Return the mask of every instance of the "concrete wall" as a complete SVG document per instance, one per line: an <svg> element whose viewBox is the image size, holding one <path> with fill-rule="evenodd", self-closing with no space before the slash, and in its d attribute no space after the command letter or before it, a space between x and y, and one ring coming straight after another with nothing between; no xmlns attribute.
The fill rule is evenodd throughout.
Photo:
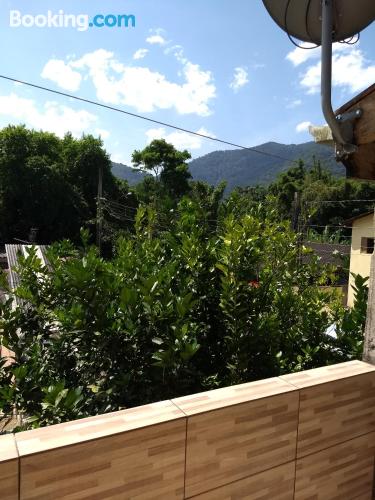
<svg viewBox="0 0 375 500"><path fill-rule="evenodd" d="M222 500L343 500L371 500L373 484L375 441L375 367L358 361L341 364L194 395L105 415L7 436L0 436L0 499L5 500L53 500L57 499L72 500L167 500L171 499Z"/></svg>
<svg viewBox="0 0 375 500"><path fill-rule="evenodd" d="M374 214L370 214L357 220L353 221L352 232L351 256L350 263L350 273L359 274L364 277L368 277L370 273L371 258L371 254L361 253L361 241L362 237L370 238L374 238ZM354 297L352 285L354 284L354 280L350 274L349 282L348 299L348 306L352 307L354 303Z"/></svg>

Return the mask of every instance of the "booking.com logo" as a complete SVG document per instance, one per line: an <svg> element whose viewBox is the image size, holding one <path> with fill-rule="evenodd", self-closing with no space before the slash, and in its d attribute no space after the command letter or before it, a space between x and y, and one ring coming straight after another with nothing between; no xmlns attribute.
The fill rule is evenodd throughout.
<svg viewBox="0 0 375 500"><path fill-rule="evenodd" d="M90 28L134 28L136 24L136 19L134 15L121 14L117 15L113 14L98 14L92 17L86 14L66 14L62 9L55 13L49 10L45 14L39 14L35 15L27 14L23 14L18 10L10 10L9 25L13 28L20 28L18 27L30 28L34 27L41 28L74 28L80 31L86 31Z"/></svg>

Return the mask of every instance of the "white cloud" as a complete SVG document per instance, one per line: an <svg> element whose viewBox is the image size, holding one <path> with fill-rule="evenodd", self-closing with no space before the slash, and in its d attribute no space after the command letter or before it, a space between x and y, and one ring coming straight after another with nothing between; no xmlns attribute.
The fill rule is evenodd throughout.
<svg viewBox="0 0 375 500"><path fill-rule="evenodd" d="M311 49L307 49L306 47L311 47L311 44L304 42L300 46L306 48L299 48L297 47L293 50L287 54L286 59L290 61L295 67L311 59L318 58L320 55L321 51L319 47Z"/></svg>
<svg viewBox="0 0 375 500"><path fill-rule="evenodd" d="M306 62L311 60L320 58L321 54L321 47L314 47L309 49L305 47L311 47L311 44L302 41L301 46L306 48L301 48L297 47L291 51L287 54L286 59L290 61L294 66L298 66ZM346 51L350 51L351 46L346 44L340 43L333 43L333 54L335 54Z"/></svg>
<svg viewBox="0 0 375 500"><path fill-rule="evenodd" d="M79 88L81 83L82 77L80 73L76 71L74 71L70 65L61 60L51 59L47 63L44 67L41 74L42 78L48 79L54 82L62 88L66 90L73 91L77 91Z"/></svg>
<svg viewBox="0 0 375 500"><path fill-rule="evenodd" d="M234 90L234 92L236 92L241 88L246 85L249 81L248 76L248 72L246 68L244 67L238 67L236 68L235 68L232 82L230 84L230 88Z"/></svg>
<svg viewBox="0 0 375 500"><path fill-rule="evenodd" d="M167 42L163 36L159 34L154 34L156 35L152 35L147 38L146 37L146 42L152 45L166 45Z"/></svg>
<svg viewBox="0 0 375 500"><path fill-rule="evenodd" d="M373 83L375 79L375 63L369 63L365 58L361 50L357 48L353 49L349 53L341 54L335 54L333 57L333 78L332 80L333 86L344 88L355 93L365 88ZM306 88L308 93L313 94L319 92L320 88L320 83L321 63L320 62L309 67L303 75L300 82L302 86Z"/></svg>
<svg viewBox="0 0 375 500"><path fill-rule="evenodd" d="M158 45L163 46L168 44L168 42L165 37L166 33L165 29L159 28L155 28L157 29L149 29L150 35L146 38L146 42L152 45Z"/></svg>
<svg viewBox="0 0 375 500"><path fill-rule="evenodd" d="M95 134L99 136L104 140L109 138L110 134L110 132L109 131L104 129L96 128L95 130Z"/></svg>
<svg viewBox="0 0 375 500"><path fill-rule="evenodd" d="M185 57L183 47L180 45L173 45L175 46L167 47L163 52L167 55L171 54L175 57L177 61L184 65L188 62L188 59Z"/></svg>
<svg viewBox="0 0 375 500"><path fill-rule="evenodd" d="M178 150L188 149L186 150L200 149L202 145L204 139L200 137L180 131L175 131L168 133L164 127L149 129L146 133L147 141L149 144L152 140L159 139L164 139L168 142L174 145ZM215 136L202 127L197 132L197 133L210 136L214 138Z"/></svg>
<svg viewBox="0 0 375 500"><path fill-rule="evenodd" d="M132 161L131 156L124 156L123 153L113 153L115 154L111 154L111 161L116 163L120 163L127 166L131 166Z"/></svg>
<svg viewBox="0 0 375 500"><path fill-rule="evenodd" d="M138 60L142 59L146 56L149 51L148 49L142 48L140 49L139 49L134 53L133 58L134 60Z"/></svg>
<svg viewBox="0 0 375 500"><path fill-rule="evenodd" d="M306 121L299 123L296 127L296 131L297 133L301 133L308 132L310 126L312 125L311 122L307 121Z"/></svg>
<svg viewBox="0 0 375 500"><path fill-rule="evenodd" d="M151 112L157 109L174 109L181 114L196 114L200 116L207 116L211 114L210 103L212 99L216 97L216 89L211 72L202 70L200 66L185 59L179 63L182 64L181 75L184 81L180 83L171 82L165 75L145 67L124 65L115 58L113 53L103 49L99 49L85 55L79 59L69 61L67 65L75 71L80 71L86 77L90 77L96 89L97 98L108 104L123 104L134 108L140 112Z"/></svg>
<svg viewBox="0 0 375 500"><path fill-rule="evenodd" d="M353 93L357 92L372 84L375 79L375 62L366 60L364 53L359 47L359 43L355 46L339 43L333 44L333 56L332 60L333 72L332 83L334 87L340 87ZM321 61L313 62L315 60L320 58L321 50L318 48L310 50L305 50L297 48L287 54L286 58L295 66L299 66L307 62L311 62L300 76L300 84L310 94L314 94L320 91L321 73Z"/></svg>
<svg viewBox="0 0 375 500"><path fill-rule="evenodd" d="M301 105L302 104L302 100L301 99L297 99L291 100L292 99L287 99L286 109L293 109Z"/></svg>
<svg viewBox="0 0 375 500"><path fill-rule="evenodd" d="M0 116L5 116L13 123L24 123L30 127L56 133L61 138L65 133L69 131L76 137L81 136L83 132L88 132L97 119L96 116L84 110L75 110L67 106L59 104L55 102L46 102L41 110L38 108L34 100L20 97L14 93L0 96Z"/></svg>

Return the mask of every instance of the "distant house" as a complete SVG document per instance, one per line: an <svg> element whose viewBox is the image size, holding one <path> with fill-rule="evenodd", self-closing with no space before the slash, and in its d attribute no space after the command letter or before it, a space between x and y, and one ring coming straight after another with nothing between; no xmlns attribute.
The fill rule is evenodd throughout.
<svg viewBox="0 0 375 500"><path fill-rule="evenodd" d="M305 241L304 246L310 249L320 258L320 262L324 264L331 264L340 267L343 265L343 257L348 257L350 254L350 244L325 243ZM307 255L304 260L308 261Z"/></svg>
<svg viewBox="0 0 375 500"><path fill-rule="evenodd" d="M351 273L358 274L364 277L369 277L370 273L371 259L374 249L374 212L371 211L348 220L347 224L352 226L352 238L351 247L350 268L350 272L348 296L348 300L347 305L351 307L354 305L354 294L352 286L355 283Z"/></svg>
<svg viewBox="0 0 375 500"><path fill-rule="evenodd" d="M7 275L9 285L11 290L15 290L19 284L19 278L16 272L16 269L18 265L18 258L21 253L27 258L29 245L11 244L5 244L5 253L0 252L0 267ZM43 245L35 245L36 249L36 255L41 261L43 265L49 265L46 255L46 247ZM12 356L13 353L0 344L0 357L2 358ZM14 307L18 306L22 306L23 302L18 297L14 297L14 302L13 300ZM0 289L0 300L6 300L7 295L5 291Z"/></svg>
<svg viewBox="0 0 375 500"><path fill-rule="evenodd" d="M348 274L347 267L344 261L350 257L351 248L349 244L326 243L305 241L304 246L312 251L319 259L322 264L334 265L337 269L336 274L336 280L334 285L327 284L321 288L329 288L332 292L335 288L340 294L344 306L347 302L348 284ZM307 254L303 256L302 261L308 263L311 259L311 254Z"/></svg>
<svg viewBox="0 0 375 500"><path fill-rule="evenodd" d="M5 270L8 276L8 281L11 289L14 290L18 287L19 283L19 278L15 270L18 265L18 259L19 255L28 256L28 249L32 246L29 244L5 244L6 259L6 263ZM33 244L36 250L36 255L41 261L43 265L49 265L46 256L46 246L42 245ZM17 305L21 305L22 301L16 297L15 301Z"/></svg>

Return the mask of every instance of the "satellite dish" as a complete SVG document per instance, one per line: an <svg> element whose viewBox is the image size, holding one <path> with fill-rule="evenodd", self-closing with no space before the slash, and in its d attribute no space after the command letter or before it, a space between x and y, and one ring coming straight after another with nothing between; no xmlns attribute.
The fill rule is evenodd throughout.
<svg viewBox="0 0 375 500"><path fill-rule="evenodd" d="M264 5L275 22L286 32L290 35L302 41L321 45L322 41L322 0L263 0ZM375 0L333 0L333 35L332 42L342 41L356 35L375 20Z"/></svg>
<svg viewBox="0 0 375 500"><path fill-rule="evenodd" d="M362 109L358 108L350 112L336 117L333 111L331 94L332 90L332 46L333 42L343 41L353 37L375 20L375 0L263 0L264 5L275 22L287 33L289 37L293 36L300 40L322 46L321 69L321 87L322 109L325 118L331 130L336 146L336 160L342 160L347 158L358 150L354 143L354 122L362 116Z"/></svg>

